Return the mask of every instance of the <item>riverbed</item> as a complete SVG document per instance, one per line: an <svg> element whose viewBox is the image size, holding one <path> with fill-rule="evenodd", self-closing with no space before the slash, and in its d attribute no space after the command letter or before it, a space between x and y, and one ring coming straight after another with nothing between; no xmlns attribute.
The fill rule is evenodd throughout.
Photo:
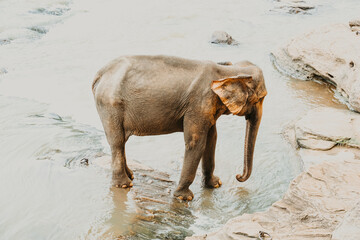
<svg viewBox="0 0 360 240"><path fill-rule="evenodd" d="M180 239L193 234L201 234L219 227L231 218L242 214L265 210L274 202L282 197L292 179L304 168L292 148L281 135L282 129L290 122L310 109L318 106L346 108L334 95L333 86L320 82L305 82L282 75L271 62L270 52L292 37L307 30L333 23L346 22L356 17L360 9L357 0L339 1L331 0L317 1L314 9L305 14L290 14L276 9L273 0L180 1L167 0L149 1L144 0L126 1L87 1L83 0L63 1L20 0L16 2L3 0L0 5L0 239L113 239L120 236L130 239ZM249 60L263 69L268 93L264 103L264 114L256 145L253 174L246 183L239 183L234 176L242 171L245 119L234 116L222 116L217 123L218 134L215 173L223 182L222 188L211 190L202 188L200 172L191 187L195 197L191 203L173 202L170 196L179 178L184 152L183 133L146 137L131 137L126 145L127 157L137 163L153 168L156 174L167 178L166 186L161 189L161 183L143 176L145 172L135 171L134 187L130 191L111 188L111 171L93 162L98 157L109 154L109 149L94 103L91 91L91 84L96 71L115 57L131 54L162 54L204 60L237 62L243 60ZM163 204L148 203L145 207L135 199L138 190L150 191L144 187L150 185L159 191L163 189L169 196ZM217 30L224 30L240 43L235 46L210 44L211 34ZM80 163L83 158L89 159L89 167ZM151 198L157 198L155 190Z"/></svg>

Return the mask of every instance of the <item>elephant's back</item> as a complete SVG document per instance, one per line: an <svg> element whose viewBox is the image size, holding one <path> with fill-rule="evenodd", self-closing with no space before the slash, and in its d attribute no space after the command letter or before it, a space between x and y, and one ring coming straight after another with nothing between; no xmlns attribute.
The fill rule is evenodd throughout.
<svg viewBox="0 0 360 240"><path fill-rule="evenodd" d="M217 74L214 67L215 63L208 61L191 60L178 57L158 55L159 56L142 56L125 56L117 58L99 70L93 83L93 91L96 99L109 102L125 102L129 105L139 102L147 106L149 102L156 104L156 99L162 99L163 101L173 105L177 102L186 102L190 95L205 91L210 91L210 80L217 80Z"/></svg>

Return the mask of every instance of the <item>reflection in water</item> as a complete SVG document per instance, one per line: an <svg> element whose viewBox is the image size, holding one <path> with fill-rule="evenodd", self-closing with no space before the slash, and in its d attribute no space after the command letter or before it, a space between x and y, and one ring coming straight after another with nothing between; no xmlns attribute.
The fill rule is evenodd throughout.
<svg viewBox="0 0 360 240"><path fill-rule="evenodd" d="M48 1L39 0L15 2L4 0L0 2L0 57L0 75L0 211L0 239L114 239L182 239L187 235L204 233L211 229L219 227L231 218L242 214L265 210L283 195L289 183L302 169L297 157L281 135L284 126L313 107L322 106L344 108L333 96L333 88L321 83L300 81L283 76L273 67L269 58L270 51L300 32L334 22L345 22L359 13L357 0L342 1L324 0L312 15L291 15L272 12L274 2L266 0L222 1L210 0L205 2L161 0L157 1L138 0L125 2L115 0L103 1ZM234 116L222 116L217 123L218 135L215 173L223 182L222 188L211 190L202 187L200 170L191 188L195 196L191 203L174 202L172 194L179 179L184 150L184 142L182 133L148 137L131 137L126 146L128 159L141 164L133 167L135 174L134 186L131 190L111 189L111 171L97 164L95 159L110 152L95 108L90 87L95 72L108 61L118 56L127 54L159 54L174 55L188 58L235 62L247 59L259 65L263 70L268 91L264 104L264 113L255 150L254 169L251 178L245 183L238 183L234 176L242 171L245 120ZM225 30L241 43L235 47L213 45L209 43L211 33L216 30ZM89 166L85 167L80 164L82 158L89 158Z"/></svg>
<svg viewBox="0 0 360 240"><path fill-rule="evenodd" d="M127 226L129 222L133 222L134 221L129 214L126 214L127 207L126 203L128 200L128 194L130 190L128 189L117 189L111 188L111 192L113 196L114 207L112 211L112 217L110 223L112 225L117 227L113 227L111 234L116 236L120 235L129 230Z"/></svg>

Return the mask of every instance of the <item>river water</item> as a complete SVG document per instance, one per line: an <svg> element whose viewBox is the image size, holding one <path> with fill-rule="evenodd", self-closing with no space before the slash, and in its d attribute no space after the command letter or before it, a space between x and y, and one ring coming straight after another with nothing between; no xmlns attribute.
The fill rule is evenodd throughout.
<svg viewBox="0 0 360 240"><path fill-rule="evenodd" d="M283 195L292 179L303 169L297 156L281 134L283 128L290 122L310 109L318 106L345 108L333 96L333 87L317 82L304 82L281 75L270 62L270 52L292 37L307 30L328 24L341 22L345 23L355 17L360 8L357 0L341 1L332 0L316 1L319 5L308 14L294 15L279 11L275 7L276 2L269 0L180 1L166 0L102 1L68 0L0 0L0 239L125 239L179 239L194 234L200 234L219 227L232 217L247 213L265 210ZM135 200L137 194L153 186L157 190L150 194L155 200L160 191L174 191L174 183L162 189L158 182L141 177L141 172L135 172L134 188L129 191L111 188L111 174L109 170L93 163L94 158L110 152L94 104L91 91L91 82L97 70L113 58L129 54L165 54L197 59L235 62L247 59L257 64L263 69L269 95L265 99L263 120L258 136L252 177L245 183L236 182L235 175L242 171L242 163L245 122L243 118L232 116L222 116L218 121L218 141L216 153L216 174L222 179L223 187L213 190L203 189L200 174L191 186L196 198L188 204L172 202L168 196L168 204L145 203L145 207ZM127 145L127 157L132 160L155 169L154 175L166 175L172 182L178 182L184 150L182 133L161 136L143 137L131 137ZM214 30L225 30L241 43L237 46L224 46L212 45L209 41ZM86 167L79 163L82 158L88 158L91 164Z"/></svg>

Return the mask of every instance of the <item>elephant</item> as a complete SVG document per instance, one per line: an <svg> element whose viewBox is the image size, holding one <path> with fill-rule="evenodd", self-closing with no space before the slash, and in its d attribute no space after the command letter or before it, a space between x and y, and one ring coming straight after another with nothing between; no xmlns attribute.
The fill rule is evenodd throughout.
<svg viewBox="0 0 360 240"><path fill-rule="evenodd" d="M179 200L190 201L195 197L189 187L193 183L199 163L202 158L202 167L204 186L210 188L216 188L222 185L221 180L213 174L215 166L215 150L217 137L216 122L221 115L230 115L244 116L247 122L244 149L244 165L243 174L236 175L236 179L241 182L245 181L251 176L254 150L256 139L262 116L263 101L267 93L262 70L250 62L244 61L233 64L229 62L217 63L210 61L191 60L178 57L161 55L155 56L138 55L134 56L122 56L110 62L98 71L93 81L92 88L97 110L105 132L106 138L110 146L112 158L112 176L113 186L125 188L133 187L133 173L127 165L125 153L125 143L131 135L143 136L167 134L177 132L184 132L185 152L180 180L174 194Z"/></svg>

